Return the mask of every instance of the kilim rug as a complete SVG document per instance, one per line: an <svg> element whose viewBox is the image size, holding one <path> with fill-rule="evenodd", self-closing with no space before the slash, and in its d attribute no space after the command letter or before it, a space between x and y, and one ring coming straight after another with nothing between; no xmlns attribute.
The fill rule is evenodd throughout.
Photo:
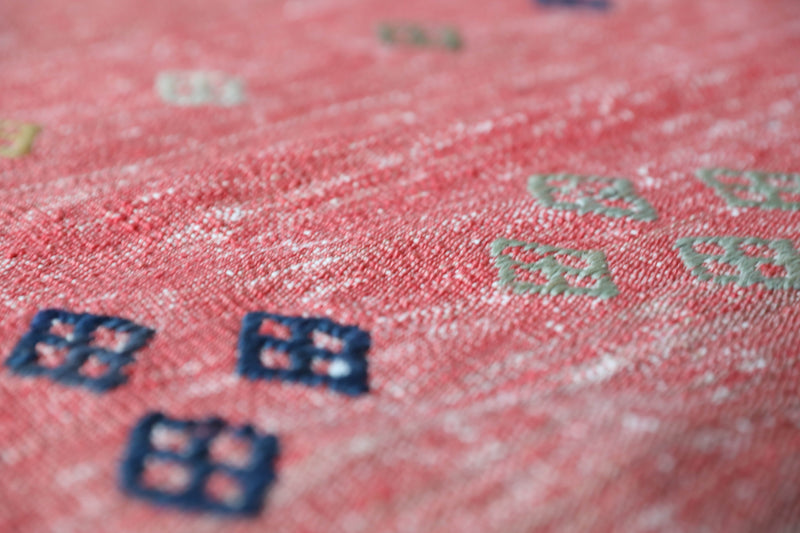
<svg viewBox="0 0 800 533"><path fill-rule="evenodd" d="M3 1L0 5L0 527L1 532L763 532L800 532L800 3L796 0L231 0Z"/></svg>

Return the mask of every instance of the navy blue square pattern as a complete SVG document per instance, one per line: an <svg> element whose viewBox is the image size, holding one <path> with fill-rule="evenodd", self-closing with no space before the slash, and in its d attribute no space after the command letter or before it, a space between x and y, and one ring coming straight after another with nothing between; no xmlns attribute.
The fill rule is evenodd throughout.
<svg viewBox="0 0 800 533"><path fill-rule="evenodd" d="M122 368L134 361L133 354L147 343L154 331L122 318L73 313L61 310L48 309L37 312L28 331L18 343L5 363L14 373L21 375L47 377L54 381L68 385L85 387L96 392L105 392L127 381ZM121 339L116 346L105 346L99 337L102 332ZM60 353L61 357L48 364L44 355L48 352ZM53 332L57 327L69 332Z"/></svg>
<svg viewBox="0 0 800 533"><path fill-rule="evenodd" d="M122 489L132 495L162 506L185 510L233 516L241 515L250 516L257 514L263 506L266 492L275 478L274 464L279 452L277 437L257 433L251 426L232 427L219 417L200 420L180 420L170 418L160 413L150 413L141 419L131 433L127 452L121 464L120 476ZM220 442L234 441L239 449L217 451Z"/></svg>
<svg viewBox="0 0 800 533"><path fill-rule="evenodd" d="M610 8L610 0L537 0L539 4L547 6L555 6L578 7L586 7L604 10Z"/></svg>
<svg viewBox="0 0 800 533"><path fill-rule="evenodd" d="M250 379L261 379L303 383L310 386L324 385L335 391L354 396L365 393L369 390L366 354L370 346L370 335L356 326L344 326L325 318L306 318L285 316L262 312L252 312L244 316L239 342L238 373ZM341 345L337 350L317 345L314 338L315 333L327 335ZM282 337L274 334L261 334L261 327L270 322L287 330L288 334ZM284 356L285 365L269 362L265 364L262 356L267 351Z"/></svg>

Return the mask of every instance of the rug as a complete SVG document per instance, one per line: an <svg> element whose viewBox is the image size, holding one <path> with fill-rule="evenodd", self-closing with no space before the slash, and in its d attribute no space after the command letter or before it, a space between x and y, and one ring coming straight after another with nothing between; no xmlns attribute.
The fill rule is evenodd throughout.
<svg viewBox="0 0 800 533"><path fill-rule="evenodd" d="M800 4L795 0L433 0L34 1L11 0L0 4L0 526L2 532L570 532L800 532Z"/></svg>

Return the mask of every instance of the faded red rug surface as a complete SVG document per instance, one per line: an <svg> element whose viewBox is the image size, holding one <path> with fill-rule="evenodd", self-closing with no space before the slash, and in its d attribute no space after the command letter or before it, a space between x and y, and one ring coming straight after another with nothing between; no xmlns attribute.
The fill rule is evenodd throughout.
<svg viewBox="0 0 800 533"><path fill-rule="evenodd" d="M0 508L0 532L252 532L800 531L800 4L795 0L385 1L373 0L87 1L9 0L0 3Z"/></svg>

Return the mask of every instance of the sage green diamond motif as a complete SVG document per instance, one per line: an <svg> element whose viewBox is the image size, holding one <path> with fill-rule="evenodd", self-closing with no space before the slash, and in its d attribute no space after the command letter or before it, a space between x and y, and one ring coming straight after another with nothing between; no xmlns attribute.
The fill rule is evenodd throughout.
<svg viewBox="0 0 800 533"><path fill-rule="evenodd" d="M503 238L497 238L491 246L491 255L495 258L496 266L499 270L500 285L508 287L516 294L538 293L548 295L570 294L591 296L604 299L616 296L619 292L609 272L605 254L599 250L578 250L558 247Z"/></svg>
<svg viewBox="0 0 800 533"><path fill-rule="evenodd" d="M773 290L800 289L800 256L791 241L785 239L769 240L752 237L719 236L721 237L686 237L677 240L676 246L684 263L696 277L703 281L711 281L720 285L735 284L745 288L759 283Z"/></svg>
<svg viewBox="0 0 800 533"><path fill-rule="evenodd" d="M382 23L377 29L379 38L384 42L391 45L398 44L404 44L423 47L432 46L440 46L452 51L458 51L463 45L463 40L458 30L454 27L445 27L435 32L430 28L424 28L416 24L392 24Z"/></svg>
<svg viewBox="0 0 800 533"><path fill-rule="evenodd" d="M763 209L800 210L800 174L780 173L772 173L756 171L746 171L742 172L721 168L707 168L698 170L696 174L702 181L714 189L716 193L730 205L736 207L755 207Z"/></svg>
<svg viewBox="0 0 800 533"><path fill-rule="evenodd" d="M637 195L631 182L627 179L592 176L583 176L561 173L560 174L532 175L528 181L528 191L543 205L552 209L576 211L581 215L593 213L616 218L628 218L640 221L654 221L658 216L647 200Z"/></svg>

